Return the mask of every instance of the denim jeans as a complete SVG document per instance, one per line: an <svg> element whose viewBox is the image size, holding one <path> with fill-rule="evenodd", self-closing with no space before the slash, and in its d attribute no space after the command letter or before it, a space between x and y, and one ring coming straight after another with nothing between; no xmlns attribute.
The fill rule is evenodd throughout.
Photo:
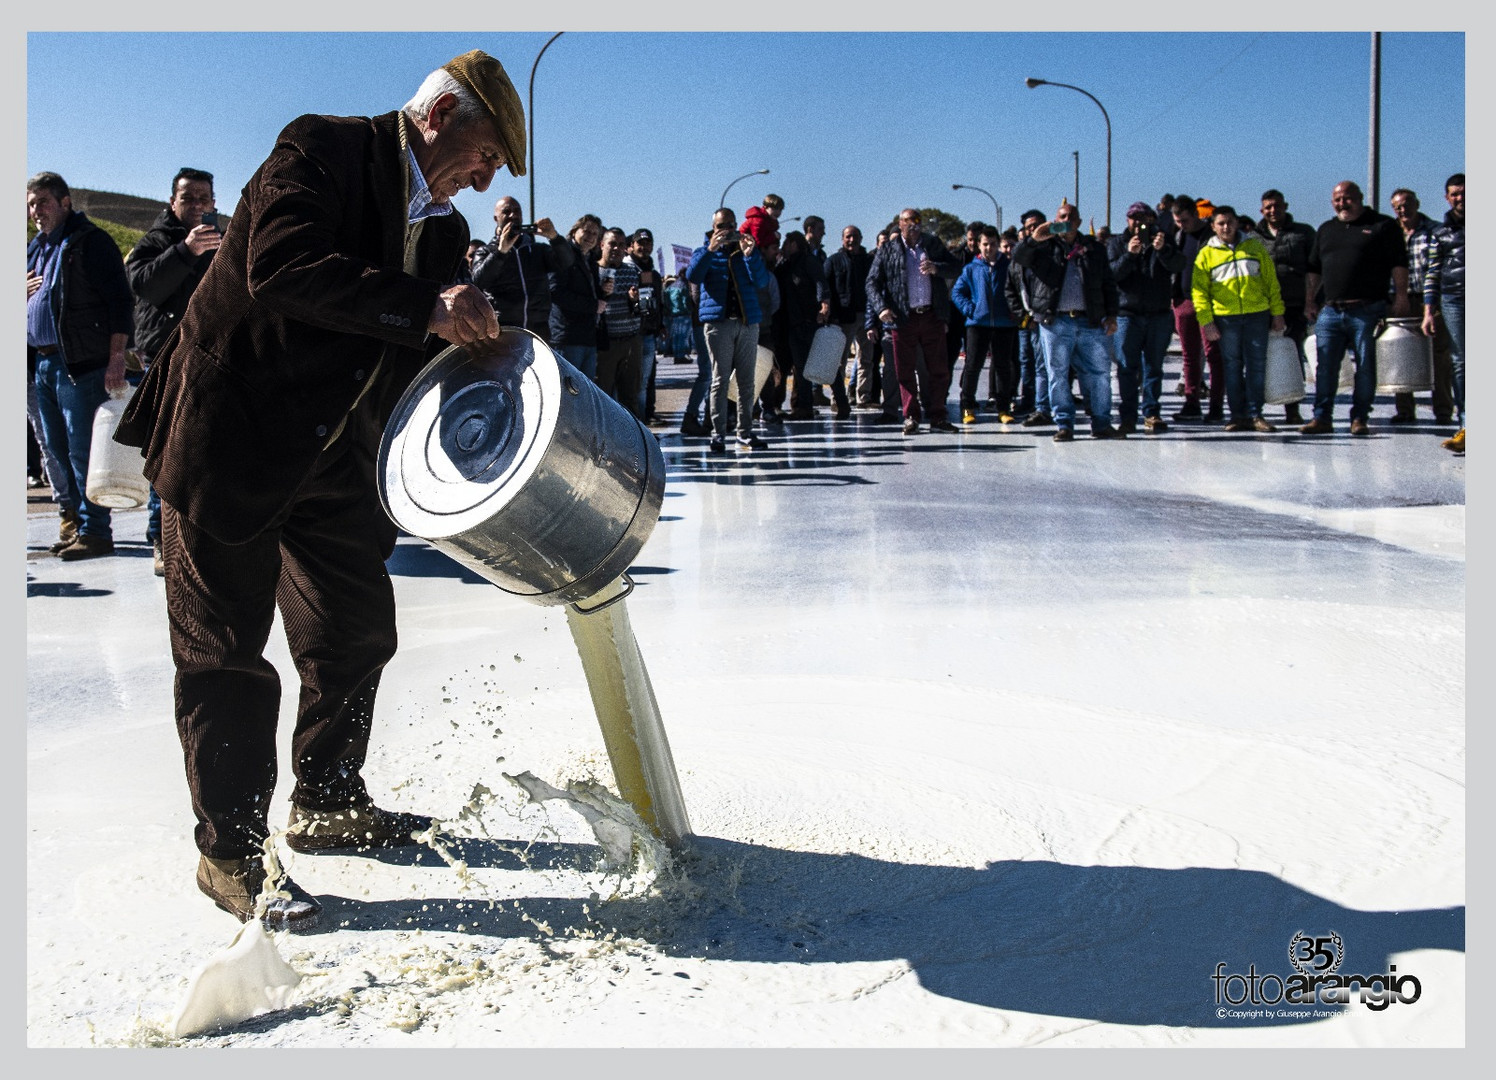
<svg viewBox="0 0 1496 1080"><path fill-rule="evenodd" d="M69 376L60 352L44 357L38 357L35 378L38 411L41 421L43 443L63 466L62 475L51 480L62 499L62 507L80 513L80 535L112 538L111 510L88 501L85 494L94 419L97 408L109 397L105 388L105 369L101 368L73 377Z"/></svg>
<svg viewBox="0 0 1496 1080"><path fill-rule="evenodd" d="M640 382L634 414L642 419L649 416L649 389L657 358L657 340L655 335L642 335L641 340Z"/></svg>
<svg viewBox="0 0 1496 1080"><path fill-rule="evenodd" d="M1135 425L1138 419L1139 393L1141 389L1143 418L1159 417L1164 362L1169 344L1174 332L1174 318L1171 310L1154 314L1119 314L1116 337L1120 343L1118 418L1124 423Z"/></svg>
<svg viewBox="0 0 1496 1080"><path fill-rule="evenodd" d="M573 345L564 345L557 348L561 355L574 367L592 381L596 382L597 354L598 350L595 346Z"/></svg>
<svg viewBox="0 0 1496 1080"><path fill-rule="evenodd" d="M1032 324L1019 330L1018 347L1021 400L1018 404L1021 412L1046 411L1048 407L1048 381L1042 354L1041 338L1037 326Z"/></svg>
<svg viewBox="0 0 1496 1080"><path fill-rule="evenodd" d="M1057 315L1051 324L1040 327L1047 370L1050 413L1059 428L1074 428L1075 407L1070 388L1070 375L1072 364L1077 371L1090 414L1092 432L1110 427L1111 399L1110 375L1114 349L1103 329L1091 326L1088 318Z"/></svg>
<svg viewBox="0 0 1496 1080"><path fill-rule="evenodd" d="M1272 316L1268 311L1254 313L1217 316L1214 321L1220 333L1219 341L1225 372L1227 402L1231 421L1261 418L1264 403L1267 348Z"/></svg>
<svg viewBox="0 0 1496 1080"><path fill-rule="evenodd" d="M1374 330L1385 314L1387 305L1384 300L1356 305L1339 310L1327 305L1319 313L1315 326L1317 352L1314 415L1316 420L1332 421L1342 362L1348 346L1355 352L1356 368L1350 419L1369 420L1376 387L1375 345Z"/></svg>
<svg viewBox="0 0 1496 1080"><path fill-rule="evenodd" d="M698 369L696 377L689 393L688 401L683 417L683 423L687 420L692 420L707 427L710 421L710 411L703 415L703 407L706 403L711 384L712 372L712 365L704 334L704 324L694 323L691 328Z"/></svg>
<svg viewBox="0 0 1496 1080"><path fill-rule="evenodd" d="M60 509L77 509L66 504L63 495L68 470L54 454L44 434L38 402L37 386L34 376L27 382L27 415L40 451L44 470L55 501Z"/></svg>
<svg viewBox="0 0 1496 1080"><path fill-rule="evenodd" d="M1455 413L1460 428L1465 427L1465 345L1463 297L1443 299L1440 312L1450 339L1449 355L1453 371L1453 386Z"/></svg>

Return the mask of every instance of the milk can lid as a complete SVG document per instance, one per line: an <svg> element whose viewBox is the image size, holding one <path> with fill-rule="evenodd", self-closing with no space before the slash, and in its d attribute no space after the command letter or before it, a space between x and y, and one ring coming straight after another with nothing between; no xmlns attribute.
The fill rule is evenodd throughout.
<svg viewBox="0 0 1496 1080"><path fill-rule="evenodd" d="M521 491L542 461L556 429L561 383L556 357L541 340L523 329L506 327L493 346L479 348L452 346L437 356L410 385L396 405L381 441L378 466L379 493L392 520L403 530L426 539L439 539L463 532L497 514Z"/></svg>

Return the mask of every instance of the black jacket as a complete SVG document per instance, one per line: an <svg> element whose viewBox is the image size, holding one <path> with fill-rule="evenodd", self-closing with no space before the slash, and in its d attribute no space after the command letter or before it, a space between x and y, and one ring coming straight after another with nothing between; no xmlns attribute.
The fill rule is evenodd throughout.
<svg viewBox="0 0 1496 1080"><path fill-rule="evenodd" d="M125 268L130 287L135 296L134 318L135 344L148 365L166 342L186 309L188 301L212 262L214 250L194 256L183 243L189 230L168 207L163 210L151 228L137 243L125 261Z"/></svg>
<svg viewBox="0 0 1496 1080"><path fill-rule="evenodd" d="M1257 226L1257 234L1267 247L1273 259L1281 296L1286 306L1301 306L1305 304L1305 283L1310 255L1316 235L1313 227L1295 221L1288 214L1288 223L1274 235L1265 219Z"/></svg>
<svg viewBox="0 0 1496 1080"><path fill-rule="evenodd" d="M1033 275L1030 286L1030 306L1038 322L1046 326L1053 322L1068 263L1069 243L1053 238L1038 242L1026 237L1012 250L1013 263L1031 270ZM1079 261L1087 316L1093 327L1100 327L1104 319L1116 317L1119 311L1117 286L1105 251L1100 243L1092 237L1080 233L1076 240L1082 250L1075 256Z"/></svg>
<svg viewBox="0 0 1496 1080"><path fill-rule="evenodd" d="M472 282L485 293L495 308L500 324L525 328L543 338L548 337L552 300L549 275L565 270L575 258L575 249L569 240L558 235L554 241L539 243L533 236L524 235L507 253L499 250L497 236L474 252L471 268Z"/></svg>
<svg viewBox="0 0 1496 1080"><path fill-rule="evenodd" d="M1151 315L1172 311L1172 293L1173 279L1184 263L1184 256L1171 241L1166 240L1162 250L1155 250L1149 242L1141 254L1134 254L1128 250L1131 232L1126 231L1109 239L1107 247L1108 261L1118 289L1118 307L1121 312L1131 315Z"/></svg>
<svg viewBox="0 0 1496 1080"><path fill-rule="evenodd" d="M59 345L68 373L78 375L108 366L111 335L132 333L131 297L119 250L111 236L93 224L82 211L73 211L63 226L58 283L49 298L59 337ZM28 270L42 239L40 233L28 246ZM28 370L35 370L35 353L28 345Z"/></svg>
<svg viewBox="0 0 1496 1080"><path fill-rule="evenodd" d="M873 321L884 308L894 312L896 326L902 326L910 316L905 261L907 249L900 234L894 233L873 256L865 287L869 308L868 315ZM922 243L928 259L939 268L939 272L930 276L933 312L942 323L949 320L951 309L949 294L950 285L960 273L961 263L933 233L923 233Z"/></svg>
<svg viewBox="0 0 1496 1080"><path fill-rule="evenodd" d="M844 249L839 249L828 257L825 265L827 298L830 304L829 321L834 324L862 323L867 307L866 279L872 262L872 255L860 245L849 253Z"/></svg>
<svg viewBox="0 0 1496 1080"><path fill-rule="evenodd" d="M581 346L594 347L597 343L598 310L597 302L601 295L598 285L595 262L583 256L573 243L567 239L566 244L572 248L572 258L566 267L549 275L551 305L549 313L550 342L554 346Z"/></svg>
<svg viewBox="0 0 1496 1080"><path fill-rule="evenodd" d="M780 295L780 317L793 324L814 326L818 317L820 300L825 291L825 280L821 263L810 250L802 248L796 256L778 263L773 272L778 282Z"/></svg>

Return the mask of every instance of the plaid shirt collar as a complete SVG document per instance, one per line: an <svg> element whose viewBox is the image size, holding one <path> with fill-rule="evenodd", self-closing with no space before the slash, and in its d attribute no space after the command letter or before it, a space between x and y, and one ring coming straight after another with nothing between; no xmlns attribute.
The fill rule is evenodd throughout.
<svg viewBox="0 0 1496 1080"><path fill-rule="evenodd" d="M406 146L406 158L409 171L411 197L408 209L408 223L413 224L427 217L445 216L454 212L450 202L434 202L412 148Z"/></svg>

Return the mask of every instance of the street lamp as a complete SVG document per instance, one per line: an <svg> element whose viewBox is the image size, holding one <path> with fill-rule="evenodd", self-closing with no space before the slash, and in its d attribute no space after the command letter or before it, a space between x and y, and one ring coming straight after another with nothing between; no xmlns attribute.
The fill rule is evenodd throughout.
<svg viewBox="0 0 1496 1080"><path fill-rule="evenodd" d="M721 200L719 202L719 208L727 207L727 195L732 186L744 179L756 175L767 175L771 171L767 168L763 168L751 172L737 178L727 185L722 194Z"/></svg>
<svg viewBox="0 0 1496 1080"><path fill-rule="evenodd" d="M533 62L529 78L528 101L527 109L529 125L528 137L529 141L529 201L530 219L532 223L536 220L535 207L535 149L533 92L536 69L541 58L553 42L565 31L555 33L544 45Z"/></svg>
<svg viewBox="0 0 1496 1080"><path fill-rule="evenodd" d="M1106 227L1110 230L1110 215L1112 179L1111 159L1112 153L1112 136L1109 115L1100 101L1091 93L1073 85L1030 77L1025 80L1025 85L1030 89L1045 85L1057 86L1074 90L1083 94L1089 98L1101 109L1106 123L1107 137L1107 171L1106 194Z"/></svg>
<svg viewBox="0 0 1496 1080"><path fill-rule="evenodd" d="M957 183L952 185L952 190L957 190L966 189L975 190L987 196L993 203L995 214L995 226L1000 233L1002 229L1002 210L1000 206L992 195L984 189L971 185L961 184Z"/></svg>

